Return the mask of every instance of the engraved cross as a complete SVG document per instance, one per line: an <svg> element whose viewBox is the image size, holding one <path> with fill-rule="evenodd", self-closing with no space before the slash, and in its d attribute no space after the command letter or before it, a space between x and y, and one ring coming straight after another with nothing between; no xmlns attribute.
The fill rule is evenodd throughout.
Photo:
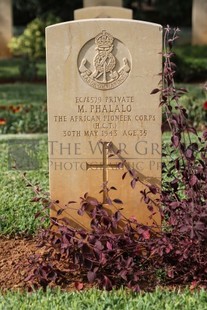
<svg viewBox="0 0 207 310"><path fill-rule="evenodd" d="M103 163L101 164L88 164L86 161L86 168L87 170L92 169L103 169L103 203L107 203L108 193L107 189L108 173L108 169L113 169L113 168L117 169L121 169L120 168L118 164L112 164L108 163L108 151L110 143L111 142L101 142L101 143L103 146Z"/></svg>

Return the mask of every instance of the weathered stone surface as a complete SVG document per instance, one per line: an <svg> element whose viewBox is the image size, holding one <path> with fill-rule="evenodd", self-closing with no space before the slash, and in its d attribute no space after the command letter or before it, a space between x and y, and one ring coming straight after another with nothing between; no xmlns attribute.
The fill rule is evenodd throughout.
<svg viewBox="0 0 207 310"><path fill-rule="evenodd" d="M60 201L56 209L63 207L71 200L79 203L69 205L63 215L70 219L71 225L89 228L89 219L86 214L82 217L77 215L80 199L86 192L91 196L107 204L107 191L99 193L104 182L118 189L108 192L111 199L119 198L123 201L124 215L129 217L134 216L140 221L147 224L151 223L150 212L142 201L140 192L145 186L136 185L135 190L130 187L131 177L129 173L123 181L122 176L128 168L133 169L142 182L160 185L161 175L161 111L159 107L159 95L150 95L152 89L156 88L160 79L159 74L161 70L162 29L160 25L136 21L113 19L94 19L59 24L48 27L46 31L47 41L47 78L48 100L49 130L50 188L52 198ZM109 144L113 145L113 149L121 152L112 157L109 156ZM125 165L121 168L119 164L121 159L125 160ZM159 215L155 215L156 221L160 221Z"/></svg>
<svg viewBox="0 0 207 310"><path fill-rule="evenodd" d="M8 44L12 36L12 12L11 8L12 8L11 4L11 0L0 0L0 58L6 58L10 56L11 56L10 53L8 46Z"/></svg>
<svg viewBox="0 0 207 310"><path fill-rule="evenodd" d="M193 0L192 20L192 43L195 45L207 45L207 1L205 0Z"/></svg>
<svg viewBox="0 0 207 310"><path fill-rule="evenodd" d="M74 19L77 20L82 19L101 18L117 18L128 19L132 19L132 10L123 8L107 6L98 6L94 7L91 7L80 9L74 11Z"/></svg>

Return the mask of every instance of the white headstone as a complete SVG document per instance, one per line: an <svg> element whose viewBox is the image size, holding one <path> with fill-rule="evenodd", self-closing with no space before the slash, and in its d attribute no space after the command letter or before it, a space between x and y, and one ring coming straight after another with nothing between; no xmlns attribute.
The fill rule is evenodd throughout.
<svg viewBox="0 0 207 310"><path fill-rule="evenodd" d="M128 217L135 216L141 223L152 224L151 213L141 198L140 190L144 190L145 185L138 184L136 190L130 187L131 177L129 173L123 181L122 176L128 168L133 169L142 182L160 185L161 179L161 110L159 106L159 95L150 95L152 89L156 88L159 82L162 63L162 27L157 24L129 20L109 19L92 19L64 23L51 26L46 29L47 45L47 81L49 132L50 188L52 199L59 200L59 204L55 206L52 215L56 215L55 210L63 207L70 201L80 201L80 196L87 192L89 196L94 197L106 205L108 200L106 187L100 194L102 185L107 183L109 187L113 186L118 189L110 192L110 199L120 198L123 202L123 214ZM68 217L72 226L89 228L89 217L77 215L78 203L67 207L62 216ZM115 151L120 150L118 154L113 157L109 157L109 149L111 145ZM126 163L122 169L119 165L121 157ZM158 213L153 218L160 223L160 217Z"/></svg>

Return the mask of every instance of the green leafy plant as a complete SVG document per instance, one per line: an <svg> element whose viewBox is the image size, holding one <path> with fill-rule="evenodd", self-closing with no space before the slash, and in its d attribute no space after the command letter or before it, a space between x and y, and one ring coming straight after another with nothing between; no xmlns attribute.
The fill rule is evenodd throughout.
<svg viewBox="0 0 207 310"><path fill-rule="evenodd" d="M13 37L9 45L13 55L22 57L22 62L19 68L21 76L29 80L34 80L37 76L37 61L42 58L45 58L45 28L50 25L60 22L60 19L50 14L47 18L43 19L39 18L35 18L32 22L30 22L24 31L23 34L18 37Z"/></svg>
<svg viewBox="0 0 207 310"><path fill-rule="evenodd" d="M22 58L20 57L12 57L14 58L0 60L0 82L6 83L6 82L10 83L13 82L21 81L23 78L21 74L20 73L20 69L19 69L22 65ZM36 78L40 81L45 81L46 77L46 68L45 59L41 59L36 61L36 66L37 74ZM15 86L13 85L15 89L16 83ZM2 88L2 83L1 86Z"/></svg>

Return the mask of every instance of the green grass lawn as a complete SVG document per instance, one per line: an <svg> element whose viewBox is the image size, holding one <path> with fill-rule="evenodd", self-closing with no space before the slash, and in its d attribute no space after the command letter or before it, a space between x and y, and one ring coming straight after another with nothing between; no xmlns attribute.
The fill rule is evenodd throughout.
<svg viewBox="0 0 207 310"><path fill-rule="evenodd" d="M9 159L9 153L11 154L12 150L16 151L16 147L15 143L22 140L24 144L31 141L31 136L27 137L24 139L20 138L14 139L15 136L10 136L10 139L0 139L0 198L1 196L0 205L0 235L23 234L32 234L42 225L39 220L35 220L34 215L39 209L38 204L30 202L33 196L31 188L26 187L26 184L22 177L24 171L16 171L9 166L14 164ZM28 179L32 181L33 184L40 183L42 188L46 191L48 191L48 187L49 177L48 178L47 139L45 136L41 137L35 136L32 141L38 141L37 158L39 164L39 168L30 171L26 171Z"/></svg>
<svg viewBox="0 0 207 310"><path fill-rule="evenodd" d="M3 80L8 78L12 78L12 79L20 77L19 76L19 70L18 66L19 64L19 60L17 59L9 59L7 60L0 60L0 79L4 79Z"/></svg>
<svg viewBox="0 0 207 310"><path fill-rule="evenodd" d="M4 105L8 106L15 105L29 105L31 104L40 105L44 102L46 102L46 86L43 82L43 84L25 83L15 82L17 83L4 84L0 84L0 106L4 106Z"/></svg>
<svg viewBox="0 0 207 310"><path fill-rule="evenodd" d="M47 290L46 292L38 291L34 293L27 293L9 292L4 295L0 295L0 310L11 310L15 309L28 310L63 310L67 309L74 310L84 310L88 309L99 310L207 310L207 292L203 290L194 292L193 293L187 289L178 293L179 292L158 289L152 293L146 293L140 294L129 292L123 289L121 290L108 292L91 289L91 290L80 292L62 292L59 290Z"/></svg>
<svg viewBox="0 0 207 310"><path fill-rule="evenodd" d="M0 81L3 80L3 81L8 80L13 80L13 81L22 79L19 68L20 67L22 63L22 59L20 58L10 58L12 59L4 60L0 60ZM46 61L42 60L38 62L37 67L37 77L40 79L45 79L46 73L46 67L45 62Z"/></svg>

